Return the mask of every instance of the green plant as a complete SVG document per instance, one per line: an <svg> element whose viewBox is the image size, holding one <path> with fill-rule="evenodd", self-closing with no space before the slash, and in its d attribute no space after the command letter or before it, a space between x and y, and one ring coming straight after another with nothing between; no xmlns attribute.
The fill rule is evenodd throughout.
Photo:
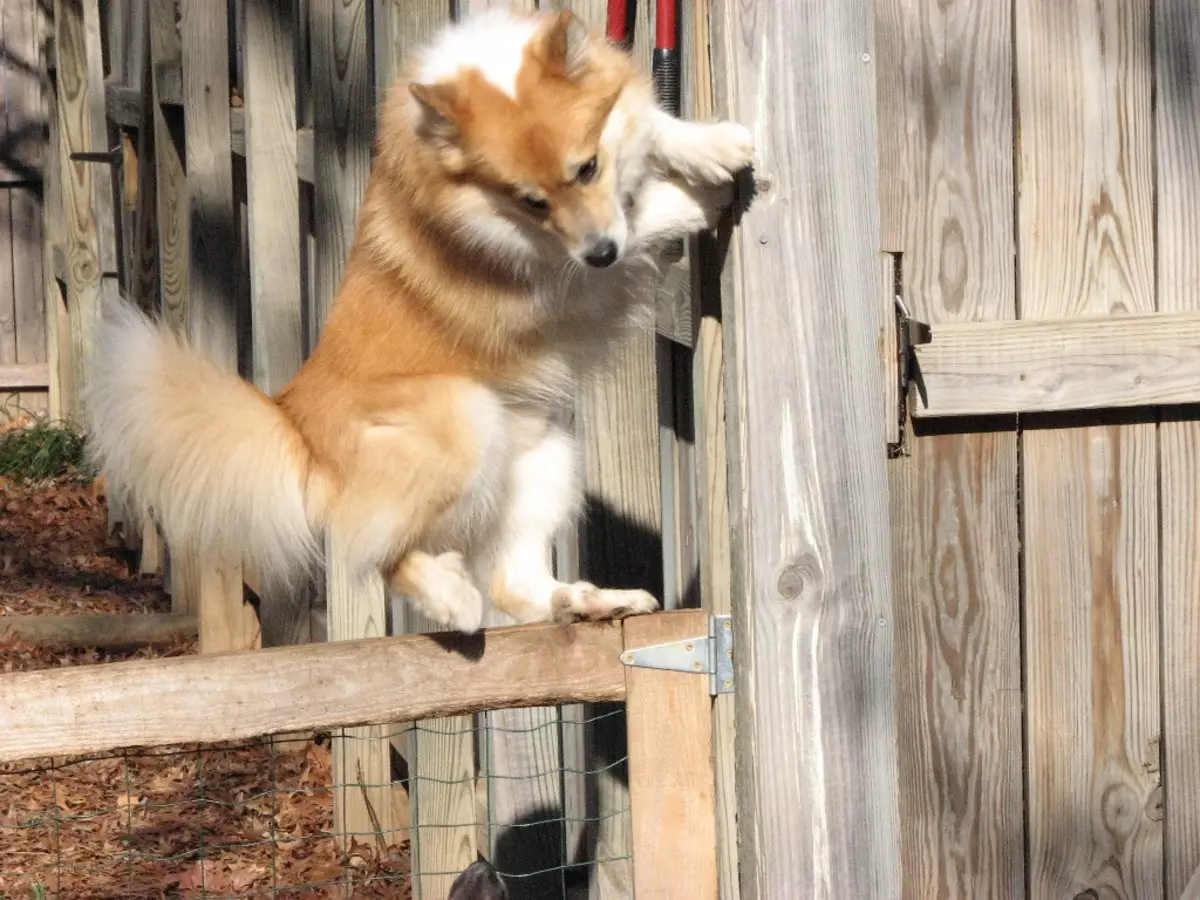
<svg viewBox="0 0 1200 900"><path fill-rule="evenodd" d="M74 474L85 479L93 474L84 452L84 437L80 429L72 423L39 421L24 427L15 427L0 433L0 475L18 480L35 482Z"/></svg>

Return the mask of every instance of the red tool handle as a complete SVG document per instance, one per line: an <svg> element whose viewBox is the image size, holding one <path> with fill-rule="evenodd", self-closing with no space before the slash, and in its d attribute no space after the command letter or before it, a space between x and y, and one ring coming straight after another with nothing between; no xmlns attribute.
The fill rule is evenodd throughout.
<svg viewBox="0 0 1200 900"><path fill-rule="evenodd" d="M609 39L620 44L625 44L628 40L628 22L629 0L609 0L608 6L606 34Z"/></svg>

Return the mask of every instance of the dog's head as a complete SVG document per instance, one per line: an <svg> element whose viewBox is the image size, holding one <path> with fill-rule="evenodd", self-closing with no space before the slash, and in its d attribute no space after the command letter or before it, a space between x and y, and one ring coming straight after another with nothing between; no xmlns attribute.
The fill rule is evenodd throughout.
<svg viewBox="0 0 1200 900"><path fill-rule="evenodd" d="M628 125L614 107L633 70L622 54L588 45L595 40L569 12L558 13L489 15L449 33L430 49L408 89L415 104L417 137L430 147L447 181L476 198L482 196L496 221L476 224L488 239L514 230L531 237L552 237L579 263L604 268L621 258L628 235L620 172L620 153ZM478 205L462 210L478 217Z"/></svg>

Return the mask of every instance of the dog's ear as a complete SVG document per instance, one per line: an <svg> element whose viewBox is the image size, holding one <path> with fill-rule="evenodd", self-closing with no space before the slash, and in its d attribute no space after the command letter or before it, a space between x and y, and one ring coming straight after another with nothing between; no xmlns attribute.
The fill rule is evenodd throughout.
<svg viewBox="0 0 1200 900"><path fill-rule="evenodd" d="M460 142L464 110L462 90L456 81L429 83L411 82L407 88L419 107L420 118L417 124L417 133L431 145L443 165L450 171L460 171L466 162Z"/></svg>
<svg viewBox="0 0 1200 900"><path fill-rule="evenodd" d="M450 889L448 900L508 900L509 896L507 889L492 865L484 859L479 859L462 872L455 880Z"/></svg>
<svg viewBox="0 0 1200 900"><path fill-rule="evenodd" d="M428 131L444 137L451 137L458 132L458 120L460 112L460 93L458 84L453 81L430 83L413 82L409 84L409 91L420 107L423 118L422 125Z"/></svg>
<svg viewBox="0 0 1200 900"><path fill-rule="evenodd" d="M563 10L551 18L548 24L536 38L536 53L548 69L562 77L573 79L582 73L585 65L588 36L587 29L583 22L569 10Z"/></svg>

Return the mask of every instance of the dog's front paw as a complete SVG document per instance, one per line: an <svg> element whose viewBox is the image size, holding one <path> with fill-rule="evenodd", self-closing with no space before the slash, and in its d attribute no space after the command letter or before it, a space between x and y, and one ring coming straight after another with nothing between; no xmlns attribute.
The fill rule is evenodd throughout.
<svg viewBox="0 0 1200 900"><path fill-rule="evenodd" d="M737 123L726 121L704 126L705 133L688 152L688 158L680 167L685 178L693 183L713 185L731 182L737 174L747 168L752 162L755 148L753 136L749 129Z"/></svg>
<svg viewBox="0 0 1200 900"><path fill-rule="evenodd" d="M634 590L601 589L588 582L578 582L557 588L552 598L552 619L562 623L569 623L582 620L616 619L656 611L659 607L658 601L646 591Z"/></svg>

